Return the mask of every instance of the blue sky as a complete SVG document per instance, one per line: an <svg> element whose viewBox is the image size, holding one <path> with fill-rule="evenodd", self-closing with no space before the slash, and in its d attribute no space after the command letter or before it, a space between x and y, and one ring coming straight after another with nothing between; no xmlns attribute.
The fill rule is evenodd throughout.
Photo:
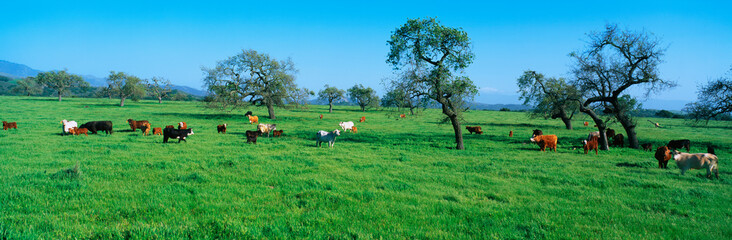
<svg viewBox="0 0 732 240"><path fill-rule="evenodd" d="M436 17L446 26L463 28L471 37L476 58L466 73L481 90L478 101L488 103L517 103L515 81L525 69L530 69L552 76L569 78L570 59L567 53L585 48L585 34L591 31L600 31L606 23L616 23L624 28L649 31L660 37L668 47L661 69L661 76L679 83L679 87L653 95L648 98L688 102L696 99L696 85L723 75L732 65L732 1L583 1L556 3L549 1L524 1L517 3L477 1L452 4L447 1L418 1L414 2L370 1L362 3L343 1L313 3L280 1L235 1L229 2L177 1L150 3L146 1L123 1L110 3L102 1L11 1L0 2L0 59L23 64L39 70L67 69L71 72L106 77L111 70L122 71L145 78L156 76L168 78L175 84L202 88L202 66L212 67L218 61L238 53L243 49L255 49L281 59L291 57L299 70L297 81L300 86L318 90L327 84L347 89L357 83L373 87L383 94L381 80L391 75L391 67L384 62L389 48L386 44L391 32L411 18ZM663 103L650 101L646 107L664 108Z"/></svg>

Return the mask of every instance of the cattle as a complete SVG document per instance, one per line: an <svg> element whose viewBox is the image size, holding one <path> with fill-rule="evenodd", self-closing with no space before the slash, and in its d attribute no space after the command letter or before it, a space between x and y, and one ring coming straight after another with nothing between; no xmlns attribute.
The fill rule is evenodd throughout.
<svg viewBox="0 0 732 240"><path fill-rule="evenodd" d="M272 131L275 138L276 137L280 137L282 135L283 131L284 130L274 130L276 131Z"/></svg>
<svg viewBox="0 0 732 240"><path fill-rule="evenodd" d="M246 133L247 143L251 143L256 144L257 140L257 138L260 134L261 133L257 131L253 131L247 130Z"/></svg>
<svg viewBox="0 0 732 240"><path fill-rule="evenodd" d="M176 127L172 125L168 125L164 128L174 128Z"/></svg>
<svg viewBox="0 0 732 240"><path fill-rule="evenodd" d="M365 116L362 116L359 120L359 122L365 122L365 118L366 120Z"/></svg>
<svg viewBox="0 0 732 240"><path fill-rule="evenodd" d="M81 128L75 127L70 131L72 131L74 135L78 135L83 134L86 136L88 136L88 129L86 128Z"/></svg>
<svg viewBox="0 0 732 240"><path fill-rule="evenodd" d="M247 116L249 120L250 124L257 123L258 123L258 117L256 116L247 115Z"/></svg>
<svg viewBox="0 0 732 240"><path fill-rule="evenodd" d="M16 122L12 122L2 121L3 125L3 130L13 129L17 129L17 124Z"/></svg>
<svg viewBox="0 0 732 240"><path fill-rule="evenodd" d="M707 153L714 154L715 154L715 151L713 146L709 145L707 148Z"/></svg>
<svg viewBox="0 0 732 240"><path fill-rule="evenodd" d="M469 132L471 134L475 133L478 134L482 134L483 132L480 126L476 126L470 127L472 126L466 126L466 128Z"/></svg>
<svg viewBox="0 0 732 240"><path fill-rule="evenodd" d="M589 151L594 150L596 151L596 155L600 155L598 153L598 137L594 136L588 141L589 140L583 140L583 145L584 153L587 154L588 154Z"/></svg>
<svg viewBox="0 0 732 240"><path fill-rule="evenodd" d="M178 124L178 128L179 130L182 129L186 129L188 128L186 122L179 122Z"/></svg>
<svg viewBox="0 0 732 240"><path fill-rule="evenodd" d="M624 135L622 134L617 134L612 138L613 140L613 145L617 147L623 147L624 145Z"/></svg>
<svg viewBox="0 0 732 240"><path fill-rule="evenodd" d="M554 150L554 152L556 152L557 142L557 136L555 135L539 135L531 138L531 142L535 142L540 147L540 151L544 151L547 147Z"/></svg>
<svg viewBox="0 0 732 240"><path fill-rule="evenodd" d="M652 144L650 143L643 143L645 144L641 144L642 149L645 151L652 151Z"/></svg>
<svg viewBox="0 0 732 240"><path fill-rule="evenodd" d="M320 115L320 119L322 120L323 119L323 115L321 113Z"/></svg>
<svg viewBox="0 0 732 240"><path fill-rule="evenodd" d="M513 137L513 132L512 129L509 133L509 137Z"/></svg>
<svg viewBox="0 0 732 240"><path fill-rule="evenodd" d="M85 128L89 130L92 134L96 134L100 131L104 131L107 134L113 134L113 125L111 121L91 121L81 125L79 128Z"/></svg>
<svg viewBox="0 0 732 240"><path fill-rule="evenodd" d="M243 115L246 116L252 116L253 115L252 111L248 111Z"/></svg>
<svg viewBox="0 0 732 240"><path fill-rule="evenodd" d="M400 114L400 118L404 118L407 116L404 114Z"/></svg>
<svg viewBox="0 0 732 240"><path fill-rule="evenodd" d="M340 121L339 126L341 126L344 132L348 130L351 130L354 125L355 124L351 121L347 121L349 122L341 122Z"/></svg>
<svg viewBox="0 0 732 240"><path fill-rule="evenodd" d="M76 121L68 121L65 119L61 121L63 130L63 133L68 134L70 133L69 130L75 127L78 127L78 125Z"/></svg>
<svg viewBox="0 0 732 240"><path fill-rule="evenodd" d="M322 146L322 142L327 142L329 147L333 147L336 137L340 135L340 131L336 129L335 131L329 132L321 130L316 133L316 147Z"/></svg>
<svg viewBox="0 0 732 240"><path fill-rule="evenodd" d="M587 126L585 127L589 126L589 122L586 122L585 120L584 125L585 126Z"/></svg>
<svg viewBox="0 0 732 240"><path fill-rule="evenodd" d="M140 128L146 123L150 123L146 120L142 120L138 121L132 119L128 119L127 121L129 125L132 130L132 131L136 131L136 129Z"/></svg>
<svg viewBox="0 0 732 240"><path fill-rule="evenodd" d="M353 133L357 133L357 127L355 126L354 125L351 129Z"/></svg>
<svg viewBox="0 0 732 240"><path fill-rule="evenodd" d="M222 133L224 134L226 133L227 125L225 122L223 125L218 125L217 127L217 131L218 133Z"/></svg>
<svg viewBox="0 0 732 240"><path fill-rule="evenodd" d="M667 146L660 146L662 147L658 147L656 151L654 157L658 160L658 164L659 168L663 168L661 169L667 168L668 161L673 157L671 153L671 152Z"/></svg>
<svg viewBox="0 0 732 240"><path fill-rule="evenodd" d="M543 134L542 130L535 129L534 131L533 129L532 137L533 139L533 137L543 135Z"/></svg>
<svg viewBox="0 0 732 240"><path fill-rule="evenodd" d="M259 131L261 135L262 134L267 133L267 137L271 136L270 135L270 132L276 130L276 124L259 124L257 127L257 131Z"/></svg>
<svg viewBox="0 0 732 240"><path fill-rule="evenodd" d="M193 135L193 129L183 129L167 128L163 130L163 134L164 138L163 143L167 143L169 138L170 139L179 139L178 144L182 141L187 142L185 139L190 135Z"/></svg>
<svg viewBox="0 0 732 240"><path fill-rule="evenodd" d="M673 157L677 165L680 170L682 175L690 169L701 169L703 168L707 170L707 177L711 177L711 173L714 172L717 179L719 179L718 172L718 158L716 155L707 153L697 153L693 154L687 153L682 153L677 150L673 150Z"/></svg>
<svg viewBox="0 0 732 240"><path fill-rule="evenodd" d="M162 128L158 127L154 128L153 129L153 135L162 135Z"/></svg>
<svg viewBox="0 0 732 240"><path fill-rule="evenodd" d="M149 122L145 122L140 128L143 133L143 136L145 136L149 135L151 128L152 128Z"/></svg>
<svg viewBox="0 0 732 240"><path fill-rule="evenodd" d="M609 139L614 139L614 137L616 134L615 130L613 129L608 128L606 131L606 137Z"/></svg>
<svg viewBox="0 0 732 240"><path fill-rule="evenodd" d="M690 150L690 140L686 139L681 139L683 140L672 140L666 145L670 148L668 149L674 150L678 149L685 148L688 153Z"/></svg>
<svg viewBox="0 0 732 240"><path fill-rule="evenodd" d="M587 137L586 141L590 141L593 137L597 137L599 138L600 136L599 131L596 131L589 133Z"/></svg>

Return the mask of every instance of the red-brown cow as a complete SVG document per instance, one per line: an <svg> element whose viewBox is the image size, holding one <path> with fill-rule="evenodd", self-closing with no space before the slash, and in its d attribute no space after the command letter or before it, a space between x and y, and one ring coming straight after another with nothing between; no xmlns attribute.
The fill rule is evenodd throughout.
<svg viewBox="0 0 732 240"><path fill-rule="evenodd" d="M2 121L3 125L3 130L13 129L17 129L17 124L16 122L12 122Z"/></svg>
<svg viewBox="0 0 732 240"><path fill-rule="evenodd" d="M466 128L470 133L471 134L473 133L482 134L483 132L480 126L476 126L470 127L472 126L466 126Z"/></svg>

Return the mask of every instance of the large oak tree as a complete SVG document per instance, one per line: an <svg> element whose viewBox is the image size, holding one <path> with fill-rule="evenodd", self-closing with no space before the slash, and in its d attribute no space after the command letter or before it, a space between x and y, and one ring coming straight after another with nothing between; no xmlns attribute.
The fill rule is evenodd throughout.
<svg viewBox="0 0 732 240"><path fill-rule="evenodd" d="M380 100L374 89L370 87L365 87L361 84L357 84L347 90L350 100L358 105L363 112L368 107L379 107Z"/></svg>
<svg viewBox="0 0 732 240"><path fill-rule="evenodd" d="M336 87L332 87L326 84L323 90L321 90L318 94L318 98L322 100L328 101L329 107L329 113L332 113L333 107L333 103L336 103L345 100L345 91Z"/></svg>
<svg viewBox="0 0 732 240"><path fill-rule="evenodd" d="M562 78L545 78L543 74L528 70L517 80L520 94L520 99L524 99L524 105L530 106L534 109L530 113L530 117L539 117L555 119L560 118L565 125L566 129L573 129L571 120L578 109L578 104L576 100L580 95L579 89L569 84Z"/></svg>
<svg viewBox="0 0 732 240"><path fill-rule="evenodd" d="M58 101L62 101L62 95L68 93L71 88L76 87L88 87L89 85L81 76L67 73L65 69L61 71L56 71L42 72L37 75L34 79L41 85L52 89L57 92L58 97Z"/></svg>
<svg viewBox="0 0 732 240"><path fill-rule="evenodd" d="M121 72L111 71L107 79L109 91L120 98L120 107L124 107L125 101L128 97L134 100L138 100L144 97L146 92L145 86L143 80L138 77Z"/></svg>

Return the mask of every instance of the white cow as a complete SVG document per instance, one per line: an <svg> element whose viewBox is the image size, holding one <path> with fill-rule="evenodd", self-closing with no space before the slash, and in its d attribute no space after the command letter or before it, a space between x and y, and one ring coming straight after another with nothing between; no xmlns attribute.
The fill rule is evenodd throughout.
<svg viewBox="0 0 732 240"><path fill-rule="evenodd" d="M68 121L65 119L61 121L63 128L63 133L68 134L70 129L75 128L73 127L78 127L78 126L77 122L73 121Z"/></svg>
<svg viewBox="0 0 732 240"><path fill-rule="evenodd" d="M718 158L716 155L707 153L697 153L693 154L687 153L682 153L677 150L673 150L673 157L678 167L681 171L681 175L684 175L685 171L692 169L707 169L707 177L711 177L711 173L714 172L717 179L718 179Z"/></svg>
<svg viewBox="0 0 732 240"><path fill-rule="evenodd" d="M340 122L339 125L339 127L340 125L345 133L347 130L351 130L351 132L354 125L355 124L351 121L347 121L349 122Z"/></svg>
<svg viewBox="0 0 732 240"><path fill-rule="evenodd" d="M329 147L333 147L334 146L335 138L340 135L340 131L336 129L335 131L329 132L321 130L316 135L316 146L321 146L323 141L324 142L328 142Z"/></svg>

